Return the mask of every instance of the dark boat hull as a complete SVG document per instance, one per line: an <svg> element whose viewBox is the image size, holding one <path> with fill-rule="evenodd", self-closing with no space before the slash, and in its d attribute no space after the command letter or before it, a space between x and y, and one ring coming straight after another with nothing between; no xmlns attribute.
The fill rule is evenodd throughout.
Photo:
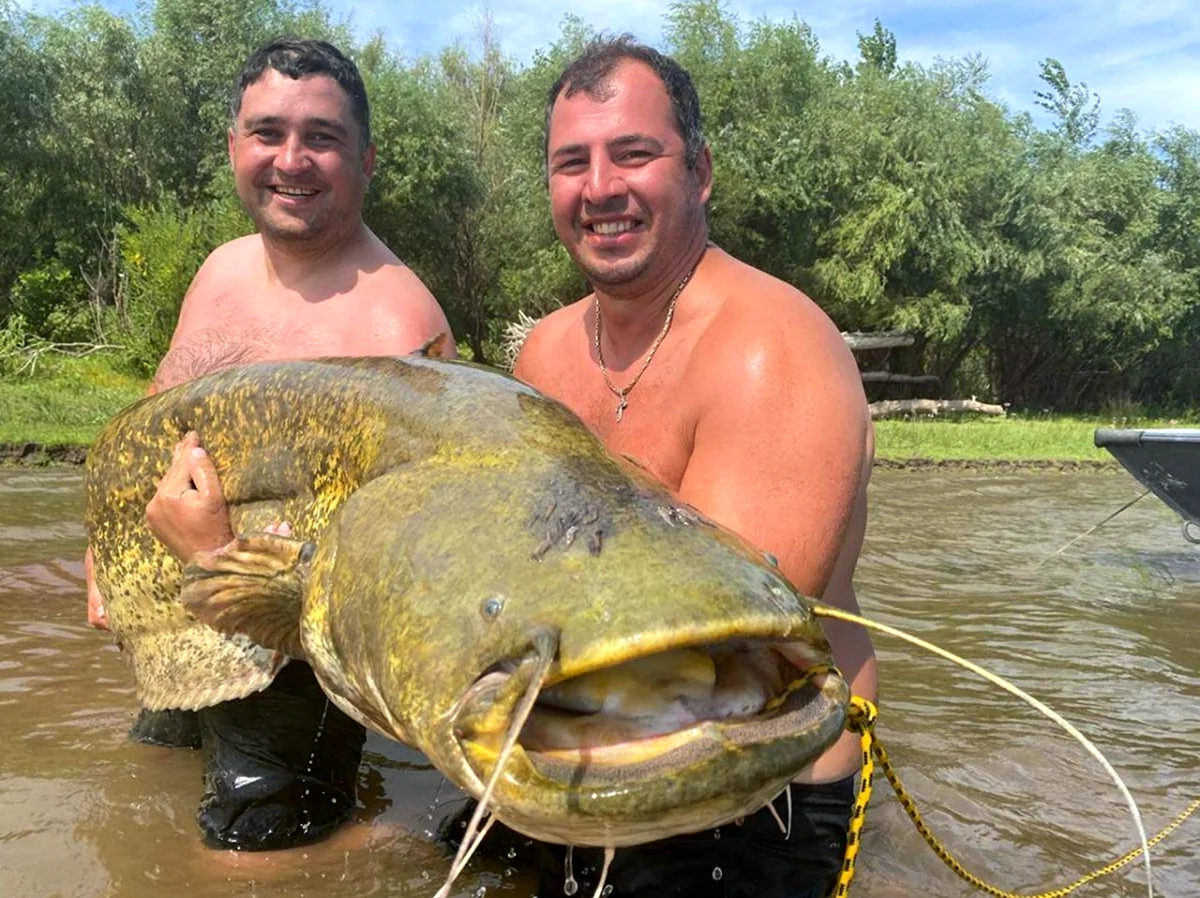
<svg viewBox="0 0 1200 898"><path fill-rule="evenodd" d="M1200 526L1200 429L1160 429L1138 430L1097 429L1094 436L1095 445L1107 450L1140 482L1180 515L1186 521Z"/></svg>

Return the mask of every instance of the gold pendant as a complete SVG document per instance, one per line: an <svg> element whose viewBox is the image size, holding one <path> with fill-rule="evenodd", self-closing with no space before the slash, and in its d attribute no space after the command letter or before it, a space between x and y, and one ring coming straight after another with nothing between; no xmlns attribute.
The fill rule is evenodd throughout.
<svg viewBox="0 0 1200 898"><path fill-rule="evenodd" d="M625 396L620 396L616 411L616 420L618 423L622 421L624 411L627 406L627 400Z"/></svg>

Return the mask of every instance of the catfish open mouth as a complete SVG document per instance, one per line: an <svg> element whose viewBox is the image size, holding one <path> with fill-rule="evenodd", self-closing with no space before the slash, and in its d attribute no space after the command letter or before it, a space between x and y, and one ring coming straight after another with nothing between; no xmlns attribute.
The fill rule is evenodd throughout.
<svg viewBox="0 0 1200 898"><path fill-rule="evenodd" d="M806 643L741 639L715 644L671 649L555 682L541 690L516 743L540 776L579 787L691 768L709 757L758 746L785 745L780 752L795 761L801 754L812 760L841 732L848 689L826 654ZM515 663L497 665L477 680L462 701L455 731L461 742L472 742L474 758L492 755L506 733L509 713L524 690L517 682Z"/></svg>

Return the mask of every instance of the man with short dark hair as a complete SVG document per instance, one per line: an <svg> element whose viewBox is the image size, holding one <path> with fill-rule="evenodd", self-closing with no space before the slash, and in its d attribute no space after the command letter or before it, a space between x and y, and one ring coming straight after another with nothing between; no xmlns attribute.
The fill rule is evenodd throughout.
<svg viewBox="0 0 1200 898"><path fill-rule="evenodd" d="M802 292L732 257L709 242L706 208L712 187L712 158L701 134L699 104L689 74L673 60L626 37L596 42L567 67L548 95L545 148L551 211L557 234L595 290L592 294L547 316L532 330L516 362L516 376L569 406L614 453L632 458L685 501L771 555L799 591L856 612L852 576L865 533L867 484L873 460L872 428L856 364L831 320ZM795 779L788 797L773 804L783 818L791 811L790 838L767 809L737 824L617 852L607 879L615 896L821 896L831 888L841 865L860 755L857 740L848 734ZM856 694L875 699L876 661L869 637L859 626L830 622L825 625L837 662ZM563 851L547 847L539 896L564 895ZM573 867L580 892L588 895L603 864L597 852L575 850Z"/></svg>
<svg viewBox="0 0 1200 898"><path fill-rule="evenodd" d="M364 224L361 210L375 160L367 98L358 69L338 49L323 41L282 38L252 53L237 81L227 145L238 194L257 231L216 248L199 269L184 300L174 334L149 391L156 392L218 369L260 360L408 354L450 330L443 312L423 284ZM292 660L264 692L196 712L143 713L133 733L144 740L194 744L196 724L204 754L205 786L197 818L204 840L213 847L260 850L288 847L323 838L354 812L357 773L364 739L363 728L330 705L306 664ZM232 538L229 516L215 473L196 433L184 437L145 514L159 540L184 561L200 550L219 548ZM89 621L104 627L103 603L92 577L88 553Z"/></svg>

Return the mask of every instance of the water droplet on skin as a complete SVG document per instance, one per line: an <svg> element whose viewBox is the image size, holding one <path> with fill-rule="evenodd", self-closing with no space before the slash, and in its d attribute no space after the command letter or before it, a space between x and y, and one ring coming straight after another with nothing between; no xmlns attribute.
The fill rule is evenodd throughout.
<svg viewBox="0 0 1200 898"><path fill-rule="evenodd" d="M714 867L712 873L712 877L714 881L720 881L723 877L723 870L719 867Z"/></svg>
<svg viewBox="0 0 1200 898"><path fill-rule="evenodd" d="M714 839L718 840L721 838L721 834L719 829L716 829L713 831Z"/></svg>
<svg viewBox="0 0 1200 898"><path fill-rule="evenodd" d="M506 855L508 859L512 859L516 858L517 854L515 847L510 847Z"/></svg>
<svg viewBox="0 0 1200 898"><path fill-rule="evenodd" d="M602 891L602 896L608 896L612 894L614 890L614 886L610 884L607 884Z"/></svg>

